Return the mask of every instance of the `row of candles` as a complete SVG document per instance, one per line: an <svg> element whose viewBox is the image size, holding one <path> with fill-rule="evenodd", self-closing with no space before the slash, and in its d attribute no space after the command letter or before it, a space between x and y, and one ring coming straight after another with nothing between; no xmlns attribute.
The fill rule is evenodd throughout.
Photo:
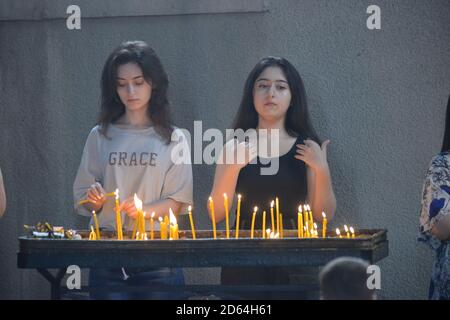
<svg viewBox="0 0 450 320"><path fill-rule="evenodd" d="M270 204L270 228L266 228L266 210L262 214L262 238L284 238L284 232L282 214L279 209L279 200L277 196ZM310 206L306 204L298 207L298 230L297 234L298 238L319 238L317 223L314 220ZM137 215L132 234L132 240L154 240L154 223L155 211L150 216L150 233L148 238L145 225L146 212L142 210L142 202L135 193L134 199ZM179 239L179 230L176 217L171 209L169 209L169 216L159 217L158 220L160 227L160 239L164 240L166 239L175 240ZM115 207L117 238L119 240L123 240L123 235L121 218L119 200L119 191L117 188L116 191L108 195L115 195ZM101 239L98 221L95 211L92 211L95 228L91 225L91 231L89 235L89 240L97 240ZM211 196L208 201L213 229L213 238L217 240L217 231L215 217L214 203ZM225 222L226 228L226 238L230 239L229 211L228 198L224 193ZM341 233L340 229L336 228L336 237L356 238L354 228L344 225L344 237ZM238 197L236 223L235 238L239 239L239 229L241 205L242 196L239 193ZM250 238L254 238L255 232L255 222L258 210L258 207L254 207L250 232ZM325 213L322 211L322 238L326 238L328 221ZM193 240L196 236L192 213L192 207L188 206L188 212ZM84 199L80 204L89 201Z"/></svg>

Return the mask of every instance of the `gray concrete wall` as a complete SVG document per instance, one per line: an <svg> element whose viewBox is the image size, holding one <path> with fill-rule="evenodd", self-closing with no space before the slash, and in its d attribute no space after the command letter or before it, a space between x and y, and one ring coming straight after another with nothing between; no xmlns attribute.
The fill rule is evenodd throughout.
<svg viewBox="0 0 450 320"><path fill-rule="evenodd" d="M0 28L0 163L4 176L8 199L8 209L0 224L0 299L48 298L48 284L34 271L18 270L16 266L17 237L23 233L22 225L47 220L55 224L79 228L86 226L87 220L72 213L72 185L84 143L98 110L100 72L105 59L114 47L124 40L141 39L152 45L160 56L170 77L170 96L177 125L192 130L194 120L202 120L204 129L211 127L227 128L236 112L245 78L256 62L265 55L279 55L288 58L298 69L304 78L314 123L322 138L331 138L329 158L338 205L336 224L348 222L360 228L387 228L390 242L390 256L379 264L382 271L381 297L391 299L425 299L433 256L429 250L416 242L422 182L429 160L440 149L446 101L450 92L450 3L446 0L421 1L417 0L303 0L257 1L168 1L135 1L123 6L121 1L1 1ZM212 183L213 166L196 165L194 169L195 199L198 208L205 202ZM72 31L66 29L65 10L70 3L81 6L82 30ZM380 5L382 15L382 30L371 31L366 28L367 7L372 4ZM188 281L217 282L217 269L201 271L187 270ZM196 217L200 228L210 227L206 215Z"/></svg>

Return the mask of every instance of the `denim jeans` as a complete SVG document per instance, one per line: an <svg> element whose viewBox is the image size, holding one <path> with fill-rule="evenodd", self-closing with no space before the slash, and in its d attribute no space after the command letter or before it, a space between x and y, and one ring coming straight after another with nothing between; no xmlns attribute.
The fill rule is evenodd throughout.
<svg viewBox="0 0 450 320"><path fill-rule="evenodd" d="M143 299L160 300L181 299L185 298L184 294L178 290L170 292L162 291L147 291L143 288L148 287L150 290L152 286L171 285L184 285L184 276L181 268L124 268L120 269L90 269L89 280L89 286L91 287L90 294L90 299L111 300L129 300L134 299L139 300ZM131 287L139 287L140 291L124 290ZM105 286L114 286L114 292L107 288L101 288Z"/></svg>

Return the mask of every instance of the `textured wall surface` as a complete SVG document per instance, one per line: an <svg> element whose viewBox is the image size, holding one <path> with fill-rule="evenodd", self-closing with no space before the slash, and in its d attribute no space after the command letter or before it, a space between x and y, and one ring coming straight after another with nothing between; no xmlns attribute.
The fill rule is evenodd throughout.
<svg viewBox="0 0 450 320"><path fill-rule="evenodd" d="M329 159L338 205L337 217L332 224L350 223L361 228L387 228L390 242L390 256L379 264L382 272L382 299L426 299L433 254L416 240L423 177L432 156L439 151L443 131L445 107L450 90L450 9L448 0L423 1L419 0L309 0L251 1L247 9L235 0L225 7L217 1L217 11L211 3L206 10L200 10L197 1L183 13L181 1L170 1L179 6L168 6L160 1L151 1L138 12L126 9L127 16L117 17L106 12L120 12L120 1L104 1L96 7L81 0L82 30L68 31L64 18L66 6L77 1L59 1L62 12L39 7L43 4L50 6L53 1L2 1L2 8L8 8L9 20L4 11L0 18L0 165L3 172L8 198L7 212L0 222L0 299L49 298L49 286L37 272L18 270L16 266L17 237L23 233L22 225L45 220L61 225L79 228L86 226L87 220L74 214L72 207L72 185L86 137L94 124L99 106L99 82L102 65L112 49L124 40L143 39L156 49L170 77L170 95L174 117L178 126L192 130L194 120L202 120L204 129L229 127L238 105L246 76L257 61L265 55L285 56L297 67L304 79L314 125L322 138L330 138ZM211 187L214 167L205 165L194 165L195 200L199 208L205 203ZM185 271L190 282L218 282L217 269L191 270ZM381 30L372 31L366 28L367 8L371 3L381 7ZM196 220L200 228L210 227L206 216L199 213Z"/></svg>

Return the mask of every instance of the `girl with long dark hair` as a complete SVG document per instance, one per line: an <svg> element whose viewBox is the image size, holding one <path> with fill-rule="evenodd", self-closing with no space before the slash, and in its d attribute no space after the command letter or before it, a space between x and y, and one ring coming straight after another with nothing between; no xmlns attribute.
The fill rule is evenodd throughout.
<svg viewBox="0 0 450 320"><path fill-rule="evenodd" d="M283 219L284 228L296 228L297 209L300 204L310 203L315 220L322 221L322 211L327 214L328 220L333 217L336 205L326 153L328 141L322 142L312 126L308 111L304 85L299 73L291 63L284 58L274 57L267 57L258 62L249 75L245 83L243 97L234 124L234 129L256 130L259 140L266 139L269 145L279 144L278 153L270 157L260 154L254 143L231 139L224 145L223 154L230 154L234 158L240 151L249 155L241 162L217 164L214 182L211 195L215 203L221 203L224 193L234 198L235 194L242 194L242 203L240 221L240 229L250 229L253 207L259 207L260 213L256 227L261 228L261 210L269 211L270 202L278 196ZM261 284L279 282L284 282L287 274L277 269L269 268L222 268L222 284ZM265 167L268 160L278 160L278 171L274 174L261 174L261 169ZM223 206L216 206L215 215L216 222L225 219ZM270 141L272 131L279 133L275 141ZM268 134L266 138L261 137L264 129Z"/></svg>
<svg viewBox="0 0 450 320"><path fill-rule="evenodd" d="M97 211L100 228L111 230L116 230L116 221L114 211L114 197L105 196L118 188L120 198L123 229L132 231L138 213L134 201L134 193L142 200L146 220L154 212L154 219L168 215L171 208L175 214L182 212L187 205L192 204L192 169L190 164L175 164L170 154L180 140L183 144L183 150L189 150L186 139L181 131L172 126L169 115L169 105L167 97L168 78L156 53L145 43L141 41L124 42L110 54L104 66L101 81L102 100L100 114L97 125L92 129L88 137L73 188L74 192L75 207L78 214L91 217L91 210ZM90 285L98 286L115 284L119 286L160 284L164 283L183 284L182 269L152 269L146 268L135 270L125 267L119 270L101 269L92 269L90 273ZM166 298L171 296L160 294L146 294L142 295L122 293L115 295L104 292L93 293L93 298ZM174 133L178 136L177 143L170 141ZM89 199L85 204L77 205L82 199Z"/></svg>

